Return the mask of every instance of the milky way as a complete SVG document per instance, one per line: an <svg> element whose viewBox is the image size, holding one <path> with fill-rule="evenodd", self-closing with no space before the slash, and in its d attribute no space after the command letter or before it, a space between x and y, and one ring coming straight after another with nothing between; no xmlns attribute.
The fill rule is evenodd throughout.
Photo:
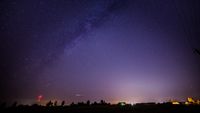
<svg viewBox="0 0 200 113"><path fill-rule="evenodd" d="M0 30L0 48L1 52L0 61L1 61L0 68L0 86L1 90L0 99L3 101L19 101L23 103L35 103L37 95L43 95L45 100L66 100L67 103L87 100L96 101L102 99L114 103L118 101L135 102L147 102L152 101L159 102L171 99L183 100L189 96L196 98L200 98L199 78L200 72L200 56L194 52L194 48L199 48L200 24L199 8L200 4L198 0L182 0L178 1L168 0L161 1L157 0L148 1L142 0L77 0L73 1L69 0L30 0L8 1L4 0L0 2Z"/></svg>

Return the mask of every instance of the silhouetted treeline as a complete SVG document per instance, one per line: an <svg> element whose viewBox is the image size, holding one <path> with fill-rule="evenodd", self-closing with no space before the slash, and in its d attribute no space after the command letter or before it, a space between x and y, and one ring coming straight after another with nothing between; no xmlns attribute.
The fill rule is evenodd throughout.
<svg viewBox="0 0 200 113"><path fill-rule="evenodd" d="M134 105L121 103L113 105L105 102L103 100L98 103L96 102L91 103L90 101L85 102L73 103L72 103L69 105L65 105L65 101L62 101L59 105L57 101L54 102L50 101L45 105L47 106L43 106L36 104L30 105L32 106L26 105L18 105L17 102L14 102L13 105L9 106L6 106L6 103L0 103L0 113L200 113L200 105L186 105L182 104L178 105L173 105L170 103L157 104L153 103L144 103L136 104Z"/></svg>

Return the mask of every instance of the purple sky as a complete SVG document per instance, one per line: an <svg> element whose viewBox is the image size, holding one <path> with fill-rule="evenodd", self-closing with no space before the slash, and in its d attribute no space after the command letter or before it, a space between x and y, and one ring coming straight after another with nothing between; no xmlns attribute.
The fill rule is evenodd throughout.
<svg viewBox="0 0 200 113"><path fill-rule="evenodd" d="M1 0L0 5L0 48L1 52L0 59L0 88L1 92L0 97L1 101L19 101L23 103L32 103L36 101L37 95L43 95L45 100L66 100L67 103L90 100L93 101L98 101L102 99L112 103L120 101L124 101L133 103L138 102L158 102L167 101L170 99L184 100L188 97L200 98L200 89L199 85L200 75L200 56L194 52L194 48L200 49L200 2L197 0L109 0L32 0L9 0L11 1Z"/></svg>

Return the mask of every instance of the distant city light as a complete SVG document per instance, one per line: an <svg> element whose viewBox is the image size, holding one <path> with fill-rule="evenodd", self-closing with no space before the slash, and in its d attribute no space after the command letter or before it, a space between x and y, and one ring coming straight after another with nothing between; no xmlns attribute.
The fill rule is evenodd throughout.
<svg viewBox="0 0 200 113"><path fill-rule="evenodd" d="M194 103L196 102L192 99L194 98L189 97L187 99L189 103Z"/></svg>
<svg viewBox="0 0 200 113"><path fill-rule="evenodd" d="M172 104L177 105L181 104L180 103L176 101L173 101Z"/></svg>
<svg viewBox="0 0 200 113"><path fill-rule="evenodd" d="M180 104L191 105L191 104L195 105L199 105L200 104L200 100L194 100L193 98L189 97L188 96L187 101L183 102L179 102L174 100L170 102L172 103L170 104L176 105Z"/></svg>
<svg viewBox="0 0 200 113"><path fill-rule="evenodd" d="M118 104L121 106L125 106L126 104L126 102L119 102Z"/></svg>

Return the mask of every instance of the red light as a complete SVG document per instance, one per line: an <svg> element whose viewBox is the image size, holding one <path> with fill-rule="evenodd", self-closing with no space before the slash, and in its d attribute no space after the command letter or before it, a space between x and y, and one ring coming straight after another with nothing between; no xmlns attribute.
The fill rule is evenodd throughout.
<svg viewBox="0 0 200 113"><path fill-rule="evenodd" d="M41 95L40 94L37 98L38 101L40 102L42 100L43 96Z"/></svg>

